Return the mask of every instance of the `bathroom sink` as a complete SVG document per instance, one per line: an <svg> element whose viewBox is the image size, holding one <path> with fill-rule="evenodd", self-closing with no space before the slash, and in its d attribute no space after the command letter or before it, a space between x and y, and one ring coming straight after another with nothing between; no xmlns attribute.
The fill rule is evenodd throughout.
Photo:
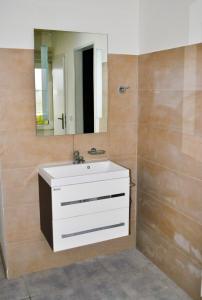
<svg viewBox="0 0 202 300"><path fill-rule="evenodd" d="M129 170L109 160L101 161L88 162L81 164L63 164L57 165L41 166L39 170L39 192L40 214L40 226L43 234L53 251L56 252L92 244L126 236L129 234L129 217L130 183Z"/></svg>
<svg viewBox="0 0 202 300"><path fill-rule="evenodd" d="M64 186L65 185L82 183L98 181L103 180L113 179L127 177L129 176L129 170L111 161L107 160L107 161L92 162L88 162L81 164L66 164L58 165L44 166L39 168L39 173L48 184L52 187Z"/></svg>

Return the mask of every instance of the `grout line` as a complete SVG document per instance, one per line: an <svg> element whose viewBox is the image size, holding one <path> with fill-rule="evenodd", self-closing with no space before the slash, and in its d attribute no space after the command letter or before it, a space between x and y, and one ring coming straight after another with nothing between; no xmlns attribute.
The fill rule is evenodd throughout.
<svg viewBox="0 0 202 300"><path fill-rule="evenodd" d="M147 125L147 128L158 129L160 129L166 131L172 131L177 133L186 135L192 137L202 138L202 134L197 134L197 135L193 133L191 133L187 131L182 131L184 130L179 128L181 127L175 127L171 125L172 126L164 126L160 124L155 124L149 121L148 122L144 121L144 122L139 121L138 126L139 124L139 128L144 125L144 129ZM202 144L202 141L201 142Z"/></svg>
<svg viewBox="0 0 202 300"><path fill-rule="evenodd" d="M176 244L161 231L155 228L151 227L149 223L148 223L143 220L139 221L139 231L142 230L148 234L148 231L154 235L158 237L158 239L163 240L163 241L165 244L169 244L173 249L175 252L176 254L176 251L179 251L182 256L186 259L189 258L187 259L196 266L200 268L201 264L197 259L190 255L189 254L189 253L184 251L183 248L178 247ZM143 254L146 256L144 253Z"/></svg>
<svg viewBox="0 0 202 300"><path fill-rule="evenodd" d="M144 157L140 155L138 156L140 160L143 160L150 163L154 165L160 166L162 168L169 170L171 172L184 177L191 178L193 180L200 181L198 182L202 183L202 179L192 176L182 172L178 171L174 169L172 169L156 161L153 161L147 158L144 158Z"/></svg>
<svg viewBox="0 0 202 300"><path fill-rule="evenodd" d="M174 208L176 207L169 205L169 203L168 202L164 202L160 200L159 196L154 192L153 191L153 195L148 192L146 192L143 190L142 189L142 193L150 197L155 201L159 202L162 205L164 205L168 207L173 210L182 215L186 218L190 220L194 223L195 223L200 226L202 226L202 224L197 221L199 220L194 219L190 216L186 215L181 209L178 210ZM164 198L163 195L162 198ZM141 200L140 201L141 203Z"/></svg>
<svg viewBox="0 0 202 300"><path fill-rule="evenodd" d="M25 279L25 276L24 275L22 276L21 277L24 283L26 289L27 295L28 293L28 298L25 298L25 300L27 299L31 299L31 297L28 286ZM23 299L22 298L22 300L23 300Z"/></svg>

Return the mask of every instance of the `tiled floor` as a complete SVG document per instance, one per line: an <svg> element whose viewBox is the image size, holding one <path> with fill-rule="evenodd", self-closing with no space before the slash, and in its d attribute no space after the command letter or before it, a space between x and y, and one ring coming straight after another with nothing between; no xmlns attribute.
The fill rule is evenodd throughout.
<svg viewBox="0 0 202 300"><path fill-rule="evenodd" d="M23 299L42 300L127 300L190 300L190 298L170 280L157 268L137 250L123 252L113 256L101 257L92 260L62 268L59 268L32 274L13 280L6 280L3 276L2 267L0 264L0 300L19 300Z"/></svg>

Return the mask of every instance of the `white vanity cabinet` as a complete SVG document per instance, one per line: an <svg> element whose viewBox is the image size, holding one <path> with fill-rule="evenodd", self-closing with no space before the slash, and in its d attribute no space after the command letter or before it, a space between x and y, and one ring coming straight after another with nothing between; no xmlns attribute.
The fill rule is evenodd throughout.
<svg viewBox="0 0 202 300"><path fill-rule="evenodd" d="M124 177L96 181L73 184L58 186L50 186L44 178L39 174L40 215L41 221L41 229L43 233L53 250L55 252L100 242L129 235L129 175L126 171Z"/></svg>

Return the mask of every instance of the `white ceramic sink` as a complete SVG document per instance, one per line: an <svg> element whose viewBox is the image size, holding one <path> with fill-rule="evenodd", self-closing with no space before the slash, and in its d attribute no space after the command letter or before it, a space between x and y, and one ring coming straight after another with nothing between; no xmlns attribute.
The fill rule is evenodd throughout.
<svg viewBox="0 0 202 300"><path fill-rule="evenodd" d="M91 162L87 162L83 164L66 164L60 165L44 166L39 168L39 173L48 184L52 187L62 186L71 184L75 184L89 182L119 178L128 177L129 175L129 170L111 161L107 160L108 161Z"/></svg>

